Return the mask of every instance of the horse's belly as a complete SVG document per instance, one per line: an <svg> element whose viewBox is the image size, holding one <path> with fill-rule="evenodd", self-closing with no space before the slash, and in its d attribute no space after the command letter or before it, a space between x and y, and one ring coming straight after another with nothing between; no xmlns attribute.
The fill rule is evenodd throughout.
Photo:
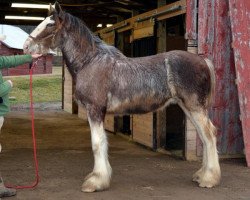
<svg viewBox="0 0 250 200"><path fill-rule="evenodd" d="M107 113L118 114L142 114L154 111L158 109L163 106L168 99L168 97L161 95L150 95L152 96L136 95L131 98L127 97L126 99L120 99L116 97L109 95L107 107Z"/></svg>

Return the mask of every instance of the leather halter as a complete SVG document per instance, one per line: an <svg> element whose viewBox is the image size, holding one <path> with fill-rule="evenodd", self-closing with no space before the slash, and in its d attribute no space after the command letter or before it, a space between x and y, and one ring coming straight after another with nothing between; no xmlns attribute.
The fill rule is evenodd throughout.
<svg viewBox="0 0 250 200"><path fill-rule="evenodd" d="M53 32L44 38L38 39L37 38L30 35L28 37L37 42L37 43L41 43L42 41L51 37L52 37L52 43L54 43L56 32L57 34L57 31L53 31Z"/></svg>

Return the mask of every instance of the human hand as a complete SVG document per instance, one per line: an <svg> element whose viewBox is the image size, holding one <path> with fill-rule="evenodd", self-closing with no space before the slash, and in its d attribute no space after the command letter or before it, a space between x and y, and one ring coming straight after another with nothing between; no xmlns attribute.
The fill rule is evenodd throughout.
<svg viewBox="0 0 250 200"><path fill-rule="evenodd" d="M7 80L7 82L9 82L11 86L12 88L13 86L13 82L11 80Z"/></svg>
<svg viewBox="0 0 250 200"><path fill-rule="evenodd" d="M36 59L42 56L42 54L38 54L34 53L36 54L31 54L32 58L35 59Z"/></svg>

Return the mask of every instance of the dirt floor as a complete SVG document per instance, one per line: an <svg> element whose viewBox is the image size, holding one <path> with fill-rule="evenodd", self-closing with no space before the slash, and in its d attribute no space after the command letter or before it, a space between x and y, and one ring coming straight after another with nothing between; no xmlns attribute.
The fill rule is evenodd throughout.
<svg viewBox="0 0 250 200"><path fill-rule="evenodd" d="M34 189L18 190L17 196L9 198L7 200L82 200L90 200L95 199L102 200L128 200L132 199L155 200L165 199L172 200L250 200L250 169L247 168L244 160L225 160L221 162L222 174L222 181L220 186L212 189L199 188L196 183L191 181L192 174L200 168L201 162L188 162L155 152L151 151L121 137L112 134L108 134L110 146L110 161L113 168L113 177L111 187L108 191L93 193L90 194L81 192L81 186L84 176L90 172L93 166L93 160L90 143L90 130L87 122L80 119L76 116L58 110L58 111L35 112L35 123L38 147L39 168L41 180L38 186ZM0 138L2 142L3 151L0 155L0 169L6 183L19 184L30 184L34 179L34 170L33 166L30 121L29 112L12 112L7 116Z"/></svg>

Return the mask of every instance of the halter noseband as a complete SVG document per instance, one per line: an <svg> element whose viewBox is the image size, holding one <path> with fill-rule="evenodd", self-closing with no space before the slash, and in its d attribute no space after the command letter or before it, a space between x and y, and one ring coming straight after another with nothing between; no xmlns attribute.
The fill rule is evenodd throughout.
<svg viewBox="0 0 250 200"><path fill-rule="evenodd" d="M54 43L56 32L57 34L57 31L53 31L53 32L44 38L38 39L37 38L30 35L28 37L37 42L37 43L41 43L42 41L51 37L52 37L52 43Z"/></svg>

